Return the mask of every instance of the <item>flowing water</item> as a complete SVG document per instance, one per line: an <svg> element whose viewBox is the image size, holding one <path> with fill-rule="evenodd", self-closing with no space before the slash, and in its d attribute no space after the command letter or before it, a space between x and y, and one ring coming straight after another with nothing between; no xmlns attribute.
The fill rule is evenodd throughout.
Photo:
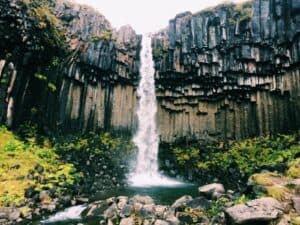
<svg viewBox="0 0 300 225"><path fill-rule="evenodd" d="M186 184L186 185L162 187L157 186L155 187L126 187L118 189L114 189L101 193L97 193L90 201L101 200L116 196L127 196L132 197L137 194L142 195L146 195L151 196L154 200L156 204L170 205L177 199L187 194L194 197L198 196L198 190L196 185ZM80 223L86 225L99 225L99 218L90 218L86 220L83 220L80 215L83 210L85 209L85 205L68 208L61 212L55 214L45 218L41 221L39 220L25 225L76 225Z"/></svg>
<svg viewBox="0 0 300 225"><path fill-rule="evenodd" d="M136 161L136 165L129 177L129 184L136 187L159 186L165 186L180 185L181 183L175 180L166 177L159 173L158 164L158 158L159 136L157 129L156 115L157 113L157 106L155 90L155 81L154 77L155 73L154 64L152 56L151 35L143 35L141 55L140 53L141 61L140 75L141 77L137 93L139 98L137 111L138 123L138 128L133 140L138 149L138 155Z"/></svg>
<svg viewBox="0 0 300 225"><path fill-rule="evenodd" d="M156 97L155 93L154 64L152 58L151 35L144 35L142 40L141 61L141 67L140 72L141 78L138 89L139 103L137 111L138 123L138 130L133 140L138 149L138 154L134 169L130 174L128 180L130 186L101 193L96 194L92 200L102 200L110 197L124 195L131 197L138 194L151 196L157 204L172 204L178 198L186 194L197 196L197 187L191 184L183 183L165 176L159 172L158 159L159 135L157 129L156 119L157 107ZM84 210L85 206L75 206L58 213L43 220L30 223L33 225L45 224L58 225L75 225L80 222L86 225L93 225L99 224L99 218L93 218L88 221L83 221L80 216L81 212Z"/></svg>

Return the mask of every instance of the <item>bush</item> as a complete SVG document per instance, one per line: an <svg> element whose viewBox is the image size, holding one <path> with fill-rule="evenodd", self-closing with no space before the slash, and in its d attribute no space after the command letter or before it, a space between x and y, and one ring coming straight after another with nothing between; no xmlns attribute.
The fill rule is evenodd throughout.
<svg viewBox="0 0 300 225"><path fill-rule="evenodd" d="M278 135L274 137L266 136L254 138L236 142L228 146L224 145L213 144L205 147L205 146L195 143L189 146L171 147L172 151L171 152L175 157L175 163L179 172L187 174L188 170L193 169L196 179L203 180L209 176L230 182L227 178L231 177L235 183L240 179L243 183L248 179L250 175L263 169L267 169L271 171L276 171L283 172L287 167L288 162L292 161L300 152L300 146L294 135ZM298 165L291 167L288 172L291 177L298 177Z"/></svg>

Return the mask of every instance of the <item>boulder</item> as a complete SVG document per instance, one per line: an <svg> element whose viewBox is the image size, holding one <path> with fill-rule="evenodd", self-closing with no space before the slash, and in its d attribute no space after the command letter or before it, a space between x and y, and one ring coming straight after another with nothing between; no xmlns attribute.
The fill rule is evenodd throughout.
<svg viewBox="0 0 300 225"><path fill-rule="evenodd" d="M119 212L120 217L129 217L131 214L133 210L133 207L132 206L127 204L128 205L126 205L121 209L120 214Z"/></svg>
<svg viewBox="0 0 300 225"><path fill-rule="evenodd" d="M155 221L154 225L170 225L170 223L164 220L159 220L159 219Z"/></svg>
<svg viewBox="0 0 300 225"><path fill-rule="evenodd" d="M124 196L119 196L117 199L117 205L119 210L120 208L120 210L125 206L127 205L128 201L128 197Z"/></svg>
<svg viewBox="0 0 300 225"><path fill-rule="evenodd" d="M85 217L93 217L101 215L103 215L103 212L108 208L108 204L106 202L102 201L98 201L93 203L92 203L88 205L87 209L83 211L82 216Z"/></svg>
<svg viewBox="0 0 300 225"><path fill-rule="evenodd" d="M135 225L134 219L132 218L123 218L120 223L120 225Z"/></svg>
<svg viewBox="0 0 300 225"><path fill-rule="evenodd" d="M225 210L225 211L231 220L236 224L243 224L259 222L266 221L271 221L277 219L282 213L284 209L282 205L275 199L270 197L265 197L260 199L252 200L245 204L240 204L229 208Z"/></svg>
<svg viewBox="0 0 300 225"><path fill-rule="evenodd" d="M208 197L211 197L215 194L220 194L220 195L224 193L225 191L223 184L215 183L211 183L213 184L209 184L199 187L198 189L199 193L204 195Z"/></svg>
<svg viewBox="0 0 300 225"><path fill-rule="evenodd" d="M154 200L149 196L146 196L136 195L130 199L130 202L134 203L149 204L154 204Z"/></svg>
<svg viewBox="0 0 300 225"><path fill-rule="evenodd" d="M295 197L291 200L293 201L293 206L296 212L300 215L300 197Z"/></svg>
<svg viewBox="0 0 300 225"><path fill-rule="evenodd" d="M117 214L118 216L118 209L116 204L115 203L113 204L108 208L105 210L103 214L104 218L112 218L116 216Z"/></svg>
<svg viewBox="0 0 300 225"><path fill-rule="evenodd" d="M155 214L158 218L162 218L164 214L167 209L167 206L161 205L156 205L155 208Z"/></svg>
<svg viewBox="0 0 300 225"><path fill-rule="evenodd" d="M194 199L189 195L185 195L175 201L172 205L171 207L174 209L181 208L179 207L184 207L186 206L188 202L192 201Z"/></svg>
<svg viewBox="0 0 300 225"><path fill-rule="evenodd" d="M6 219L10 221L16 221L20 218L21 214L21 213L18 209L14 208L6 207L4 208L0 208L0 219Z"/></svg>
<svg viewBox="0 0 300 225"><path fill-rule="evenodd" d="M146 204L148 205L144 205L138 213L138 216L143 218L147 218L151 217L150 218L154 217L155 213L155 205L153 204Z"/></svg>
<svg viewBox="0 0 300 225"><path fill-rule="evenodd" d="M188 202L187 202L186 206L191 208L202 209L209 209L211 206L211 202L205 198L203 197L198 197L194 199Z"/></svg>

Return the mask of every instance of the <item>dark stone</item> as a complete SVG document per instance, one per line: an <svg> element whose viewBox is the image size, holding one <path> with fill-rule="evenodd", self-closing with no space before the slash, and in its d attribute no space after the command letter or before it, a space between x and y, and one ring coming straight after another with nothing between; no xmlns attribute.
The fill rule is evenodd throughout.
<svg viewBox="0 0 300 225"><path fill-rule="evenodd" d="M205 210L210 208L211 206L211 202L206 199L207 198L202 197L199 197L195 198L187 203L186 206L189 207L199 209L205 209Z"/></svg>
<svg viewBox="0 0 300 225"><path fill-rule="evenodd" d="M38 164L38 165L35 166L35 170L40 174L42 174L44 171L44 167Z"/></svg>
<svg viewBox="0 0 300 225"><path fill-rule="evenodd" d="M31 198L35 195L39 193L36 191L34 186L32 186L26 189L25 190L25 194L24 194L26 198Z"/></svg>

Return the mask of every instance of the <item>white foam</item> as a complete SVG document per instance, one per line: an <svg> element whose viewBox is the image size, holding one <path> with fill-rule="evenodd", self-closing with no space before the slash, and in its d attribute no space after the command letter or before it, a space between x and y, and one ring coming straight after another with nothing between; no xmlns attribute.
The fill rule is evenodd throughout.
<svg viewBox="0 0 300 225"><path fill-rule="evenodd" d="M81 214L86 207L87 206L81 205L77 206L75 206L68 208L63 211L59 212L54 215L49 217L49 218L40 222L43 224L47 224L52 223L69 220L80 220L81 218Z"/></svg>
<svg viewBox="0 0 300 225"><path fill-rule="evenodd" d="M157 186L174 186L182 184L181 182L166 177L159 173L158 159L159 137L157 129L157 120L156 116L157 112L157 106L155 88L155 72L152 52L151 39L151 35L144 35L142 41L142 47L140 55L141 59L141 63L140 74L141 78L139 84L137 95L139 96L137 112L138 124L137 132L133 139L134 144L138 147L138 154L135 168L132 171L129 176L129 184L136 187Z"/></svg>
<svg viewBox="0 0 300 225"><path fill-rule="evenodd" d="M183 183L174 179L170 178L167 177L160 174L153 175L149 174L141 174L139 175L135 175L135 176L130 178L129 181L130 186L135 187L158 187L169 186L171 187L185 185L185 183Z"/></svg>

